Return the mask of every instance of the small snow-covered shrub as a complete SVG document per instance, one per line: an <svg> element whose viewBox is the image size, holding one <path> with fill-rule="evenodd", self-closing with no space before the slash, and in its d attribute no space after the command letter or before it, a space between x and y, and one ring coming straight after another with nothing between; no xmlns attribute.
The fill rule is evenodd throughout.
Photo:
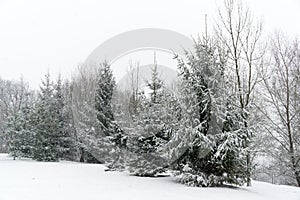
<svg viewBox="0 0 300 200"><path fill-rule="evenodd" d="M166 162L166 160L158 155L154 153L144 153L146 154L137 155L136 154L134 158L131 158L127 164L127 168L130 173L131 174L136 176L155 177L157 174L165 172L165 168L164 165Z"/></svg>
<svg viewBox="0 0 300 200"><path fill-rule="evenodd" d="M224 179L223 175L222 177L218 176L212 174L208 175L206 173L200 172L196 172L189 167L188 164L186 164L181 172L176 172L175 175L178 179L180 183L190 186L195 187L214 187L223 185Z"/></svg>

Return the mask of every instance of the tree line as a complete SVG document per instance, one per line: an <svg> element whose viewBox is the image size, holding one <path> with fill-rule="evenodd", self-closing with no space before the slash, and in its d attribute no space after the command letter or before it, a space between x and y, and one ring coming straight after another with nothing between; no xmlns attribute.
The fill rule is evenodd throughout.
<svg viewBox="0 0 300 200"><path fill-rule="evenodd" d="M117 87L112 71L108 63L81 65L71 80L63 80L59 77L54 82L47 73L42 82L39 90L31 90L25 80L15 81L0 80L0 114L1 152L8 152L14 157L28 157L41 161L58 161L62 159L84 162L105 163L109 170L126 170L136 176L156 176L168 170L172 171L181 183L193 186L217 186L225 184L251 185L251 178L277 183L300 186L300 106L300 48L298 40L291 41L282 34L277 34L267 41L262 39L262 24L252 18L249 10L241 4L230 0L225 0L223 9L218 11L218 21L212 34L206 33L194 40L194 48L186 53L184 59L177 56L178 78L170 87L160 78L156 57L152 66L151 79L145 82L144 87L140 87L139 66L130 65L130 82L127 90L122 90Z"/></svg>

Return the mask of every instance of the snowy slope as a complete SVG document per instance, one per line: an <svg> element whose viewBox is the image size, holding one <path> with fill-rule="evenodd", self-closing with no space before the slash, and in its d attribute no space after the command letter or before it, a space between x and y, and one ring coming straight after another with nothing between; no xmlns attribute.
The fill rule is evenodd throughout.
<svg viewBox="0 0 300 200"><path fill-rule="evenodd" d="M104 166L93 164L85 164L68 162L50 163L37 162L29 160L20 160L14 161L5 154L0 154L0 200L61 200L59 199L68 200L91 200L96 199L107 200L111 199L134 200L161 200L165 200L169 199L176 200L202 199L215 200L221 199L240 200L300 200L300 188L285 186L279 186L253 181L253 187L249 188L244 187L240 188L195 188L189 187L179 184L171 177L159 178L145 178L130 176L125 173L113 172L104 172Z"/></svg>

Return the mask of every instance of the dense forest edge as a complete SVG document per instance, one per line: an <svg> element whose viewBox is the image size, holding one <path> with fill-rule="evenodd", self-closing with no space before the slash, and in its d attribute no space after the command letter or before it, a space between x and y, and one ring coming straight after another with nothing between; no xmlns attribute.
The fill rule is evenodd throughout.
<svg viewBox="0 0 300 200"><path fill-rule="evenodd" d="M251 187L251 179L280 184L300 186L300 44L298 38L292 39L282 33L275 33L267 39L263 37L263 26L261 21L255 19L247 7L239 2L225 0L223 6L217 13L218 19L211 32L206 32L194 39L194 48L186 51L184 58L174 55L177 65L178 76L171 85L166 83L161 79L155 53L151 67L151 80L144 80L144 87L139 86L139 64L129 65L130 78L127 89L120 89L117 85L110 64L106 62L80 65L71 79L64 79L59 76L53 79L49 72L45 75L38 90L32 90L23 78L18 81L0 79L0 152L9 154L15 159L26 157L39 161L54 162L65 160L80 162L105 164L108 170L126 171L135 176L157 177L166 172L170 172L184 185L202 187L215 187L229 184L239 186L246 184Z"/></svg>

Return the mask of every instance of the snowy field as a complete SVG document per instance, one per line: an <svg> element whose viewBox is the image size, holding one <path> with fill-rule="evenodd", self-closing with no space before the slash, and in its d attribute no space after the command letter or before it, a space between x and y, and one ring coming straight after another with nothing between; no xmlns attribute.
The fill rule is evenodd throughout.
<svg viewBox="0 0 300 200"><path fill-rule="evenodd" d="M118 199L123 200L166 200L170 199L175 200L203 199L210 200L226 199L233 200L300 200L300 188L285 186L280 186L259 182L253 181L253 187L249 188L245 187L239 188L197 188L189 187L179 184L172 177L156 178L146 178L130 176L126 173L112 172L104 172L104 166L95 164L86 164L69 162L51 163L39 162L28 160L18 160L14 161L5 154L0 154L0 200L84 200L100 200Z"/></svg>

